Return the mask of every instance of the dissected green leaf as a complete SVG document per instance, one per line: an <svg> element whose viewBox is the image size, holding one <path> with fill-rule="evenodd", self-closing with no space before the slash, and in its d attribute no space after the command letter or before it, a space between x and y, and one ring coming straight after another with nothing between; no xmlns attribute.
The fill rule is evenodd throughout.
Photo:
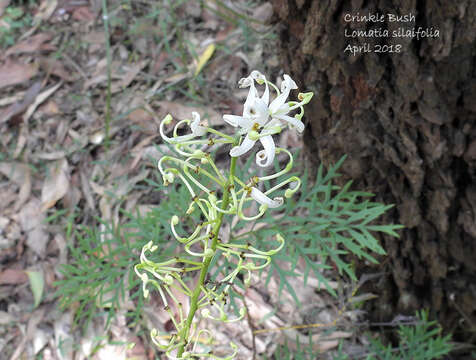
<svg viewBox="0 0 476 360"><path fill-rule="evenodd" d="M277 222L275 213L267 212L264 217L258 220L260 224L259 230L251 230L239 239L243 241L251 241L261 248L267 248L270 238L279 232L286 238L286 245L281 254L277 254L273 257L280 260L280 264L287 263L293 269L299 258L303 258L306 266L304 272L306 281L311 270L319 281L326 285L327 289L332 295L337 296L324 275L326 269L332 266L336 268L340 274L345 274L355 281L356 278L353 267L347 259L350 254L374 263L379 262L372 254L384 255L385 253L374 234L380 232L392 236L397 236L395 230L400 229L400 225L376 225L372 223L393 206L373 202L369 199L374 195L367 192L350 190L352 182L347 182L342 188L332 183L339 175L337 171L345 158L343 157L324 174L323 165L319 167L314 184L308 179L304 179L299 196L286 202L286 206L282 215ZM285 281L287 276L293 276L282 269L276 262L271 262L269 274L278 274L280 281L280 290L291 285ZM238 225L233 230L238 231L245 225Z"/></svg>

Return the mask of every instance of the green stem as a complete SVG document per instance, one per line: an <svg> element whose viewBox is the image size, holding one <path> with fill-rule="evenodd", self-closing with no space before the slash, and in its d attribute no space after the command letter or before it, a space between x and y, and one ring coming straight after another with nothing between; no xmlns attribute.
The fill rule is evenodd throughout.
<svg viewBox="0 0 476 360"><path fill-rule="evenodd" d="M184 326L179 334L179 337L183 343L179 346L177 357L180 358L184 351L194 316L198 308L198 300L205 282L206 277L211 262L217 251L218 239L219 230L222 224L224 214L219 212L217 222L213 229L213 237L211 247L214 253L214 255L205 259L203 263L198 282L192 294L190 302L190 310ZM222 209L226 210L229 204L230 198L230 193L229 186L233 184L233 179L235 171L237 158L232 156L230 167L230 173L228 179L223 188L224 193L223 196Z"/></svg>

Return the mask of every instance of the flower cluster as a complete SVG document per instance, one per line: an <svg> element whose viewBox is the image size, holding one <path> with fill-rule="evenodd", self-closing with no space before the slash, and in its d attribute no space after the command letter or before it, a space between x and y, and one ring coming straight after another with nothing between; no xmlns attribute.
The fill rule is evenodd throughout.
<svg viewBox="0 0 476 360"><path fill-rule="evenodd" d="M169 137L166 127L172 123L172 115L167 115L160 124L160 132L163 139L174 146L176 151L182 158L166 155L159 160L158 167L165 185L173 184L177 178L190 194L191 201L184 215L190 215L198 210L201 220L192 229L181 221L181 216L175 214L170 221L171 230L177 241L184 245L184 254L164 262L157 263L148 259L148 254L158 250L151 240L143 249L139 264L135 266L135 271L142 281L144 295L148 297L150 285L157 290L176 329L165 344L157 340L157 330L151 333L154 342L171 358L184 359L202 356L205 351L197 339L201 336L212 337L207 330L197 330L194 320L195 312L199 309L202 317L227 322L240 320L246 315L243 308L239 317L229 319L226 310L228 292L240 272L246 272L245 285L249 284L252 271L262 269L270 263L271 257L283 247L285 240L280 234L275 235L278 245L273 249L265 251L256 248L251 244L228 242L222 240L218 235L225 215L234 215L243 220L255 220L263 216L268 208L277 208L283 204L284 198L280 196L271 197L274 192L284 189L284 197L289 198L299 189L301 181L296 175L281 180L293 167L293 157L289 151L275 146L273 135L279 133L286 127L294 128L301 133L305 129L301 119L304 113L303 106L310 101L313 93L300 93L297 101L287 101L290 91L298 87L288 75L284 75L280 90L257 71L253 71L249 76L240 80L240 86L249 88L242 116L224 115L225 122L237 128L236 134L230 135L207 126L196 112L192 113L192 118L179 121L173 128ZM288 159L286 165L273 174L262 176L253 176L245 182L235 174L237 158L249 152L259 140L263 147L256 155L256 164L261 167L267 167L273 164L276 154L285 154ZM218 284L210 286L205 281L210 264L217 252L222 253L234 267L232 271L223 275ZM213 147L231 143L230 154L232 158L228 174L219 169L210 153ZM192 290L182 278L189 272L200 272L199 281ZM181 303L174 294L177 290L190 298L190 311L185 314ZM277 181L281 181L265 191L261 185L264 181ZM260 205L253 215L249 213L253 207L248 205L254 200ZM261 97L255 84L265 85ZM180 135L185 124L190 129L188 134ZM232 359L236 353L236 347L232 343L233 353L225 359ZM270 87L277 93L270 103ZM289 115L295 110L299 110L294 116ZM207 351L207 357L216 358Z"/></svg>
<svg viewBox="0 0 476 360"><path fill-rule="evenodd" d="M274 134L280 133L286 125L294 128L301 133L304 129L304 125L301 120L304 113L303 106L309 102L313 96L312 92L299 94L298 98L301 102L286 101L292 89L297 89L296 83L285 73L281 86L281 93L274 84L266 80L265 76L257 71L252 71L250 75L246 78L242 78L239 83L240 87L249 87L250 89L244 105L243 116L229 115L224 115L224 120L232 126L241 128L240 133L246 136L241 144L232 148L229 154L234 157L240 156L248 152L255 144L258 139L265 149L257 153L256 162L259 166L266 167L272 164L275 156L275 145L272 136ZM259 95L255 86L255 82L261 85L265 84L265 89L261 97ZM273 101L269 103L270 92L269 87L271 86L276 91L277 95ZM301 112L293 117L289 116L290 111L300 108Z"/></svg>

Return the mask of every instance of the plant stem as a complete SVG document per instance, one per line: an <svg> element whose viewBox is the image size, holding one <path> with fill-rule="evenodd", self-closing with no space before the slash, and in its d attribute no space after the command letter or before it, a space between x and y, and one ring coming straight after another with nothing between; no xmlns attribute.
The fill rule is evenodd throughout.
<svg viewBox="0 0 476 360"><path fill-rule="evenodd" d="M184 351L194 316L198 308L198 300L202 290L210 264L214 256L215 256L218 243L218 236L220 228L221 227L224 214L220 212L218 215L217 222L213 229L213 237L211 247L214 253L214 255L205 259L203 263L198 282L192 294L190 301L190 310L185 324L178 337L183 341L178 350L177 357L180 358ZM235 171L237 158L232 156L230 167L230 171L228 179L223 188L224 193L223 196L222 209L226 210L229 204L230 198L230 192L229 188L233 183L233 179Z"/></svg>

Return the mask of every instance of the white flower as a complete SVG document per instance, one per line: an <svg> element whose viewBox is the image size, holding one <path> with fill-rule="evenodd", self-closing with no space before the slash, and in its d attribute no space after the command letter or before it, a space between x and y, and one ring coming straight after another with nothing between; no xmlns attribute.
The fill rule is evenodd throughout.
<svg viewBox="0 0 476 360"><path fill-rule="evenodd" d="M195 112L192 112L192 119L193 119L190 125L191 131L192 129L192 133L195 137L198 136L202 136L206 134L207 132L207 128L201 125L200 124L200 117L199 113Z"/></svg>
<svg viewBox="0 0 476 360"><path fill-rule="evenodd" d="M165 135L164 126L170 124L172 121L172 116L169 114L163 119L160 125L160 133L162 138L167 142L174 144L182 143L191 140L196 137L205 135L207 132L207 128L201 125L200 124L200 115L196 112L192 112L192 119L190 126L192 133L190 134L179 136L169 137ZM190 120L182 120L185 122L190 122Z"/></svg>
<svg viewBox="0 0 476 360"><path fill-rule="evenodd" d="M273 199L270 198L258 189L254 187L252 187L250 191L250 196L255 200L262 205L265 205L270 208L276 208L282 205L284 201L285 200L281 197L276 197Z"/></svg>
<svg viewBox="0 0 476 360"><path fill-rule="evenodd" d="M240 156L248 152L259 139L265 150L258 152L256 161L259 166L265 167L271 165L275 156L275 146L272 135L280 132L282 128L281 121L285 121L288 125L296 128L298 132L304 131L304 125L300 119L303 114L292 117L286 114L310 101L310 96L308 96L298 103L294 102L286 102L290 92L293 89L297 89L296 83L285 73L280 92L275 86L271 84L275 89L278 96L269 104L269 84L264 75L255 70L246 78L242 78L239 83L240 87L249 87L250 89L244 105L243 116L228 115L224 115L224 120L232 126L241 128L240 133L246 136L241 144L232 148L229 153L233 157ZM254 83L255 81L259 84L265 84L265 89L261 97L259 96Z"/></svg>

